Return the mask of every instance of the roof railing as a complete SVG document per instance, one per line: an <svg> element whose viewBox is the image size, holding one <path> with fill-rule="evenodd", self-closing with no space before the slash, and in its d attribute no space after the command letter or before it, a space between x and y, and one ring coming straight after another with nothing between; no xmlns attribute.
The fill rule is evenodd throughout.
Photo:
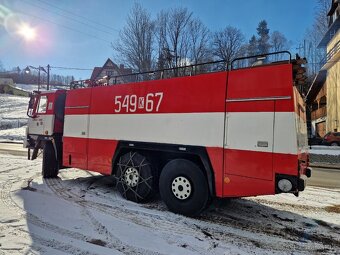
<svg viewBox="0 0 340 255"><path fill-rule="evenodd" d="M135 73L118 75L112 76L106 76L100 80L106 80L106 83L102 84L98 83L97 81L89 80L79 82L74 82L75 86L73 88L79 88L79 86L87 84L91 87L104 85L104 86L120 84L124 83L145 81L154 80L158 80L177 77L190 76L207 73L214 72L230 70L234 70L236 65L234 64L238 61L243 61L248 60L248 66L243 63L237 64L238 68L246 68L253 67L265 64L270 64L281 63L284 61L270 62L268 61L270 56L276 55L281 57L283 53L289 55L289 60L284 60L291 62L291 53L288 51L278 51L280 52L275 52L257 55L238 58L233 59L229 64L226 60L213 61L190 65L181 66L170 68ZM259 59L262 60L266 60L260 63L256 63ZM110 80L112 83L109 84ZM280 57L276 58L279 59Z"/></svg>

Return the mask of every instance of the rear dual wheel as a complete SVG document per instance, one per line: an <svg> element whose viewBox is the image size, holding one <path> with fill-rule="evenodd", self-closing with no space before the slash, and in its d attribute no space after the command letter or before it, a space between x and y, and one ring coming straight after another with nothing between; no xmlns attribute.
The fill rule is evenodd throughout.
<svg viewBox="0 0 340 255"><path fill-rule="evenodd" d="M210 196L207 180L200 168L194 163L188 160L180 159L176 159L171 161L164 167L160 176L159 184L159 188L162 199L168 207L170 211L189 216L193 216L197 215L205 209L208 204Z"/></svg>
<svg viewBox="0 0 340 255"><path fill-rule="evenodd" d="M135 152L130 152L120 157L117 166L116 175L117 179L117 183L116 187L123 197L131 201L138 202L143 202L149 199L155 192L155 172L146 157L139 153Z"/></svg>
<svg viewBox="0 0 340 255"><path fill-rule="evenodd" d="M207 180L199 166L189 160L179 159L175 159L166 164L161 173L159 181L159 189L161 197L170 211L189 216L195 216L205 209L209 202L210 196ZM116 171L117 183L117 188L123 197L134 202L143 202L150 198L156 192L157 172L146 157L139 153L135 152L129 152L119 158Z"/></svg>

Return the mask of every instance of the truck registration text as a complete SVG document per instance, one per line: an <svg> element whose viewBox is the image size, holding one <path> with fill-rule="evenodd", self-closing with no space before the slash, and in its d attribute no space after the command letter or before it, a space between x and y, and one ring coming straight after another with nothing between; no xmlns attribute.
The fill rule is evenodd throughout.
<svg viewBox="0 0 340 255"><path fill-rule="evenodd" d="M136 112L139 108L140 110L144 110L147 112L158 112L163 98L163 92L158 92L154 93L149 93L145 96L130 95L120 96L121 95L116 96L114 101L115 103L115 111L116 113L125 112Z"/></svg>

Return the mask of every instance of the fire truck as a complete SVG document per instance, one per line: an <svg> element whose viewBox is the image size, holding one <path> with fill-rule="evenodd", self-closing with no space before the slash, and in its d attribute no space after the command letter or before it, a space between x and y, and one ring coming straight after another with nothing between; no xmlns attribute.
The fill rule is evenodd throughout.
<svg viewBox="0 0 340 255"><path fill-rule="evenodd" d="M158 192L170 211L190 216L197 215L209 205L213 198L228 198L291 193L296 195L305 188L307 178L311 176L307 146L305 103L297 88L305 79L302 59L292 59L289 51L235 59L225 69L216 68L223 65L223 61L207 63L171 69L133 74L133 78L122 75L113 76L105 86L90 85L67 90L44 91L32 93L27 112L29 118L25 146L29 152L28 159L35 159L42 149L42 174L44 178L56 178L60 168L77 168L115 176L117 189L124 198L136 202L145 202ZM287 54L287 59L275 62L259 61L275 54ZM250 66L246 65L251 60L259 60Z"/></svg>

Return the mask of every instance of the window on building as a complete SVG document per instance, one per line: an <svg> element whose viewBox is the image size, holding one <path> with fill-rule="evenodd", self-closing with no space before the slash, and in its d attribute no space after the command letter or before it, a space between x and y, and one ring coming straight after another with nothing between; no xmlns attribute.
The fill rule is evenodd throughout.
<svg viewBox="0 0 340 255"><path fill-rule="evenodd" d="M322 96L324 97L321 97L320 102L320 108L325 107L327 102L327 100L326 96Z"/></svg>
<svg viewBox="0 0 340 255"><path fill-rule="evenodd" d="M318 109L318 102L313 102L312 107L312 111L314 111Z"/></svg>

